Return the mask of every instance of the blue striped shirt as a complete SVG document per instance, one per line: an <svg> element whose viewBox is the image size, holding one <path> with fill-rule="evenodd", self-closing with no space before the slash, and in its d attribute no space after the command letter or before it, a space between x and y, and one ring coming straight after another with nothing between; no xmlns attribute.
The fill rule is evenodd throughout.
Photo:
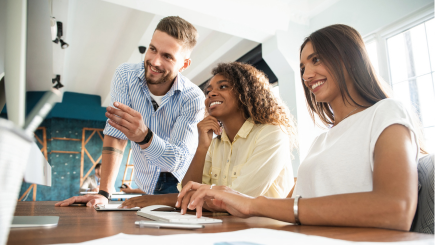
<svg viewBox="0 0 435 245"><path fill-rule="evenodd" d="M197 124L204 118L204 104L205 96L199 87L179 73L169 91L164 95L160 107L154 112L149 89L145 80L144 62L136 64L122 64L116 69L111 86L111 103L120 102L141 113L145 125L153 131L153 138L149 147L142 150L138 144L131 142L132 153L135 167L134 180L140 188L148 194L153 194L160 172L170 172L181 182L189 166L197 148L198 140ZM104 134L123 140L128 140L124 134L106 123Z"/></svg>

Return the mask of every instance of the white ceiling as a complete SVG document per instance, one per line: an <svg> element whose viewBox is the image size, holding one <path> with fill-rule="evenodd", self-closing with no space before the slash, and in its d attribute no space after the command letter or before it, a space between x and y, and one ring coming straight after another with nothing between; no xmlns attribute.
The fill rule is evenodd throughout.
<svg viewBox="0 0 435 245"><path fill-rule="evenodd" d="M143 58L138 50L138 46L148 46L157 23L165 16L177 15L189 21L197 28L200 37L198 43L191 56L192 64L183 74L193 82L199 85L209 78L211 70L217 63L236 60L256 46L272 37L279 30L287 30L289 23L308 25L309 20L340 0L222 0L218 1L200 0L88 0L84 1L56 0L52 3L52 15L59 21L63 22L64 35L63 40L70 45L68 49L61 49L59 45L53 44L53 66L54 74L60 74L62 78L61 82L66 86L60 90L65 91L89 94L95 94L101 96L103 106L108 106L110 102L109 95L111 79L117 66L125 62L140 62ZM38 90L38 84L32 84L32 90Z"/></svg>

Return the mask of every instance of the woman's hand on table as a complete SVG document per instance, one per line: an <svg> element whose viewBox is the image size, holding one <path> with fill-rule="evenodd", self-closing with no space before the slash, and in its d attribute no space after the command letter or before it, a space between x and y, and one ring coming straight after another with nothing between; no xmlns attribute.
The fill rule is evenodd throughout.
<svg viewBox="0 0 435 245"><path fill-rule="evenodd" d="M176 207L180 207L182 210L182 214L186 214L186 209L195 210L198 218L202 216L202 208L207 200L212 200L212 204L218 209L222 209L227 211L234 216L245 218L252 216L251 210L253 205L254 198L242 194L225 186L214 186L210 188L211 186L190 181L184 186L177 199Z"/></svg>
<svg viewBox="0 0 435 245"><path fill-rule="evenodd" d="M147 206L154 205L154 203L150 203L150 199L149 196L139 196L137 197L129 198L129 199L125 201L121 204L120 208L131 208L138 207L142 208Z"/></svg>
<svg viewBox="0 0 435 245"><path fill-rule="evenodd" d="M187 210L187 205L189 204L190 198L196 191L194 190L188 190L183 199L182 200L180 205L178 205L178 201L175 206L181 209L181 213L184 214L186 214ZM211 212L225 212L227 211L213 204L213 199L207 197L205 198L204 199L204 208Z"/></svg>

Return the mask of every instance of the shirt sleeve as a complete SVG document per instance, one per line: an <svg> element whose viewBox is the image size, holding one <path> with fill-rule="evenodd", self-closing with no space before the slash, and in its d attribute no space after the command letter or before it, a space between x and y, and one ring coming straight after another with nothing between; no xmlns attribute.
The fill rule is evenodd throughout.
<svg viewBox="0 0 435 245"><path fill-rule="evenodd" d="M419 145L415 129L414 120L415 116L411 114L403 104L402 102L392 99L386 99L377 103L382 103L377 107L372 120L372 125L370 133L370 164L373 171L374 165L374 152L377 141L384 130L388 127L395 124L403 125L410 130L412 139L412 143L416 149L416 156L415 161L418 162Z"/></svg>
<svg viewBox="0 0 435 245"><path fill-rule="evenodd" d="M91 187L90 188L91 181L90 177L87 177L80 188L81 191L88 191Z"/></svg>
<svg viewBox="0 0 435 245"><path fill-rule="evenodd" d="M131 100L129 94L129 89L127 81L127 77L125 69L126 69L126 64L121 64L116 70L112 80L110 93L112 106L114 102L119 102L130 107L131 107ZM107 119L106 123L105 128L103 132L104 135L108 135L122 140L129 140L122 132L115 128L110 125Z"/></svg>
<svg viewBox="0 0 435 245"><path fill-rule="evenodd" d="M203 172L202 180L202 184L206 184L211 185L211 177L210 173L212 164L211 158L212 150L214 146L215 139L214 138L207 152L204 165ZM177 188L180 193L183 187L181 182L177 184Z"/></svg>
<svg viewBox="0 0 435 245"><path fill-rule="evenodd" d="M169 172L174 172L179 170L185 166L185 164L190 164L198 144L198 140L197 123L203 119L204 115L204 95L200 92L195 92L195 96L188 99L183 106L183 109L173 126L171 131L169 140L165 140L154 133L151 143L149 147L141 150L141 154L146 160L154 165L158 166L161 170Z"/></svg>
<svg viewBox="0 0 435 245"><path fill-rule="evenodd" d="M207 152L204 164L202 180L202 184L212 185L211 184L211 173L212 161L213 149L216 147L217 141L216 137L212 142Z"/></svg>
<svg viewBox="0 0 435 245"><path fill-rule="evenodd" d="M282 129L277 126L272 126L268 125L259 135L256 141L256 144L252 152L253 153L239 171L239 176L232 183L231 189L232 188L244 194L251 196L260 196L269 191L275 180L282 177L282 183L284 183L281 190L276 190L280 197L285 197L293 186L294 182L291 163L290 144L288 135L282 131ZM284 172L284 176L280 175Z"/></svg>

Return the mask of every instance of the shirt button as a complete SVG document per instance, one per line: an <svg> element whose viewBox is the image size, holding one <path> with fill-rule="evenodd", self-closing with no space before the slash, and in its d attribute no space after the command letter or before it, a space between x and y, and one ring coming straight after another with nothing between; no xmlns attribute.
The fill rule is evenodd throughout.
<svg viewBox="0 0 435 245"><path fill-rule="evenodd" d="M224 179L226 179L226 176L224 176Z"/></svg>
<svg viewBox="0 0 435 245"><path fill-rule="evenodd" d="M217 174L215 174L214 177L217 177Z"/></svg>
<svg viewBox="0 0 435 245"><path fill-rule="evenodd" d="M229 160L226 161L229 162Z"/></svg>

